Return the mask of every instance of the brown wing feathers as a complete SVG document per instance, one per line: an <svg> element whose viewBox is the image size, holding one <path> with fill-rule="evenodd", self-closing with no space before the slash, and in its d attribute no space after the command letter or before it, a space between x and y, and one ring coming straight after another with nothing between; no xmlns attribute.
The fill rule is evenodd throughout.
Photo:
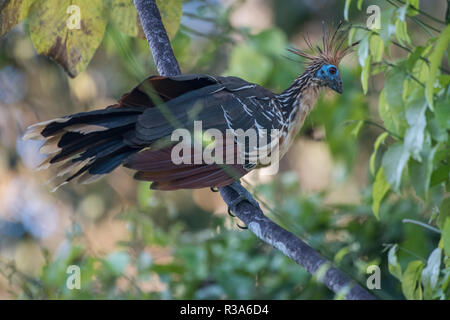
<svg viewBox="0 0 450 320"><path fill-rule="evenodd" d="M49 155L42 166L47 167L56 163L61 163L57 176L68 175L64 183L77 178L78 182L85 183L92 182L122 164L137 171L135 179L153 181L152 188L164 190L171 190L183 188L199 188L225 185L247 173L241 165L227 166L200 164L190 164L175 165L171 159L171 147L160 150L152 150L152 144L171 133L174 128L160 109L161 101L182 125L189 125L192 120L188 111L192 109L196 102L202 101L204 108L198 117L205 122L224 130L227 124L222 108L216 103L222 101L227 104L230 100L226 93L255 86L240 79L220 78L224 82L229 81L228 86L209 76L191 75L185 75L171 78L163 77L150 77L129 93L123 96L117 104L102 110L80 113L38 124L30 127L24 138L39 139L46 140L41 151ZM213 95L223 90L225 94L222 98ZM244 121L248 127L250 124L249 118Z"/></svg>

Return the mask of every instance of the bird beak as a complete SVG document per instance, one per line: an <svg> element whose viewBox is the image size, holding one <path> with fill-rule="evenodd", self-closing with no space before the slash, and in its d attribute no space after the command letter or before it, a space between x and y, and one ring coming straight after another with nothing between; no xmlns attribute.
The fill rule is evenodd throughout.
<svg viewBox="0 0 450 320"><path fill-rule="evenodd" d="M340 94L344 93L343 92L343 85L342 81L340 77L339 77L335 79L330 83L330 88Z"/></svg>

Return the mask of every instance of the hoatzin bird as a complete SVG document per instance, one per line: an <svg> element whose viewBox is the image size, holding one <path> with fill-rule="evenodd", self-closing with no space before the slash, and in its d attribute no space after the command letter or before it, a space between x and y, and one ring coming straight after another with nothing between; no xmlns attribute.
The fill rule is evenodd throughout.
<svg viewBox="0 0 450 320"><path fill-rule="evenodd" d="M45 139L41 152L49 155L39 168L59 164L57 176L64 178L63 184L76 179L81 183L93 182L121 165L136 171L134 178L152 182L151 189L168 190L211 187L216 188L232 184L253 169L261 167L258 163L251 165L247 162L222 165L211 163L187 163L175 164L170 158L175 144L168 139L176 128L192 129L194 121L201 121L203 130L214 128L221 132L254 129L258 134L264 130L278 129L280 134L276 144L280 159L286 152L310 111L314 106L321 88L329 88L341 94L343 86L338 66L342 58L352 50L345 42L345 33L338 27L331 36L324 28L322 47L312 47L310 40L306 41L311 52L295 49L288 50L307 60L306 70L283 93L276 94L258 85L236 77L215 77L207 75L151 76L119 100L116 104L100 110L79 113L39 123L29 127L24 139ZM237 142L233 140L231 148L234 154L241 152L248 153L249 149L235 148ZM231 149L228 144L224 149Z"/></svg>

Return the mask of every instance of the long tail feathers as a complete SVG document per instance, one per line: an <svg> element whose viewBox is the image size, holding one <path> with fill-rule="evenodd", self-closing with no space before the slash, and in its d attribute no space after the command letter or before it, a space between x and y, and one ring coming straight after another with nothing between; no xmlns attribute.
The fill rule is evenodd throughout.
<svg viewBox="0 0 450 320"><path fill-rule="evenodd" d="M132 148L123 141L124 134L133 129L138 116L142 113L142 108L122 107L124 108L110 108L88 112L80 113L65 117L43 122L30 126L22 139L45 140L40 151L48 157L39 165L38 170L45 169L55 164L59 164L56 175L52 180L57 186L54 190L74 179L79 183L89 183L94 182L120 165L128 157L139 150L139 148Z"/></svg>

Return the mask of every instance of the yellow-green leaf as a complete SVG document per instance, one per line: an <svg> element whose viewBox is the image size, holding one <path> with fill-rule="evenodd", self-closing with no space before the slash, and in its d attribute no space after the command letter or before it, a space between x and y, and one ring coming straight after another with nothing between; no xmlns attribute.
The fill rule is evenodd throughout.
<svg viewBox="0 0 450 320"><path fill-rule="evenodd" d="M436 46L429 58L430 62L430 67L428 79L426 83L426 96L429 107L433 110L433 104L434 86L436 78L438 73L438 69L441 64L441 62L446 50L448 49L450 42L450 25L448 25L442 32L436 44Z"/></svg>
<svg viewBox="0 0 450 320"><path fill-rule="evenodd" d="M370 38L370 49L374 62L379 62L382 60L384 51L384 42L379 35L373 34Z"/></svg>
<svg viewBox="0 0 450 320"><path fill-rule="evenodd" d="M367 94L368 88L368 83L370 75L371 57L372 56L367 56L364 63L361 74L361 81L364 94Z"/></svg>
<svg viewBox="0 0 450 320"><path fill-rule="evenodd" d="M378 171L372 189L372 199L373 197L372 209L377 219L379 219L379 210L381 202L384 197L389 190L390 186L386 179L384 172L384 169L381 167Z"/></svg>
<svg viewBox="0 0 450 320"><path fill-rule="evenodd" d="M45 55L53 59L64 68L71 77L74 77L85 69L102 41L104 35L106 24L106 19L102 0L48 0L35 2L31 9L29 20L30 22L30 35L33 43L38 53Z"/></svg>
<svg viewBox="0 0 450 320"><path fill-rule="evenodd" d="M9 30L28 16L29 9L34 0L13 0L11 1L7 1L6 5L1 9L0 16L0 37L6 34Z"/></svg>
<svg viewBox="0 0 450 320"><path fill-rule="evenodd" d="M442 231L442 240L444 248L445 254L448 256L450 256L450 217L447 217L443 228Z"/></svg>
<svg viewBox="0 0 450 320"><path fill-rule="evenodd" d="M349 19L349 11L351 3L351 0L347 0L345 1L344 12L344 18L347 22Z"/></svg>
<svg viewBox="0 0 450 320"><path fill-rule="evenodd" d="M421 260L416 260L409 263L405 271L402 276L402 290L405 297L409 300L421 300L423 296L422 286L420 281L422 269L424 268L424 264Z"/></svg>
<svg viewBox="0 0 450 320"><path fill-rule="evenodd" d="M375 142L374 146L374 150L370 158L370 171L373 176L375 175L375 164L378 150L381 144L383 144L385 140L389 135L387 132L383 132L377 139Z"/></svg>

